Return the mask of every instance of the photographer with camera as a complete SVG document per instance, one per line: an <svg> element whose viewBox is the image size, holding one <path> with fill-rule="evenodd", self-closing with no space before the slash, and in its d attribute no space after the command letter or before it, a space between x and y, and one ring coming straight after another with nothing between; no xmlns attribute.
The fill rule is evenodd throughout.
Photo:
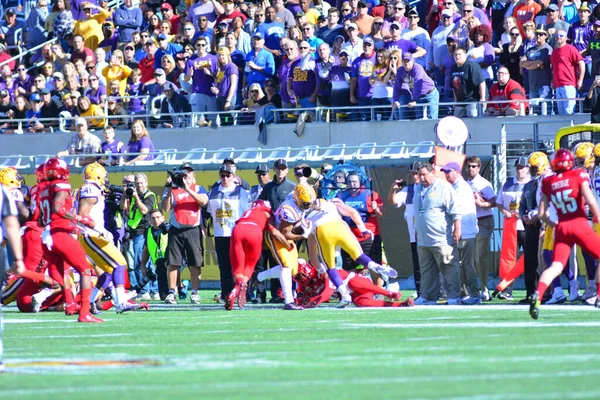
<svg viewBox="0 0 600 400"><path fill-rule="evenodd" d="M150 213L150 227L145 234L146 242L143 250L141 267L144 277L141 283L134 290L143 288L149 281L157 281L158 287L158 293L162 301L169 295L169 286L168 282L166 261L168 241L168 232L170 228L170 224L165 221L161 209L153 209ZM155 267L155 272L145 267L150 258Z"/></svg>
<svg viewBox="0 0 600 400"><path fill-rule="evenodd" d="M156 195L152 191L148 190L148 180L145 174L139 173L135 175L133 185L128 179L124 184L122 190L122 195L120 203L120 210L128 214L127 230L129 241L129 251L133 256L133 268L130 264L130 270L133 269L133 275L130 272L130 284L137 287L143 278L141 263L145 238L144 234L150 225L149 211L157 207ZM142 290L140 299L144 300L148 298L148 294Z"/></svg>
<svg viewBox="0 0 600 400"><path fill-rule="evenodd" d="M199 304L200 300L198 293L201 276L201 268L203 264L203 250L202 233L200 225L201 221L201 210L208 202L208 197L205 188L196 184L193 169L190 164L185 163L177 170L168 172L169 176L165 184L166 189L163 194L161 206L164 212L171 212L167 252L167 268L169 288L165 303L176 304L175 294L177 285L177 277L179 269L185 256L190 271L192 291L190 298L191 304Z"/></svg>
<svg viewBox="0 0 600 400"><path fill-rule="evenodd" d="M407 224L410 241L413 266L414 279L417 295L420 296L421 290L421 282L420 267L417 249L417 244L415 220L413 202L414 188L420 181L419 171L424 164L415 160L408 169L414 183L409 184L402 178L395 180L390 189L388 196L388 203L398 208L405 206L404 217Z"/></svg>

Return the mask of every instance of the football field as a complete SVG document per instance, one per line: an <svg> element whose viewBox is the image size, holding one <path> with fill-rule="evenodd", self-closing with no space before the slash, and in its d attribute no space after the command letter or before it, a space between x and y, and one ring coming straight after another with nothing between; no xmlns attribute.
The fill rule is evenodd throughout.
<svg viewBox="0 0 600 400"><path fill-rule="evenodd" d="M600 399L600 311L589 306L542 306L540 320L533 322L524 306L493 303L481 306L444 306L385 309L336 309L333 304L302 312L284 311L273 305L248 305L246 309L229 312L213 302L203 301L201 305L192 307L186 302L172 307L156 303L150 312L133 312L122 315L109 311L103 314L105 324L80 324L60 313L21 314L11 307L4 309L4 336L6 373L0 376L0 399L263 399L528 399Z"/></svg>

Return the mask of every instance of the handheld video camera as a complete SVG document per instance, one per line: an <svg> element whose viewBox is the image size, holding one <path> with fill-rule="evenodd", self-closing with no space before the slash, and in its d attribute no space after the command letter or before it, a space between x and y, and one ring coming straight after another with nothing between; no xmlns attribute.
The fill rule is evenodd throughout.
<svg viewBox="0 0 600 400"><path fill-rule="evenodd" d="M175 170L171 171L167 171L168 174L171 178L171 184L167 184L166 186L168 187L172 186L174 188L181 188L185 187L183 180L187 174L188 172L185 170Z"/></svg>

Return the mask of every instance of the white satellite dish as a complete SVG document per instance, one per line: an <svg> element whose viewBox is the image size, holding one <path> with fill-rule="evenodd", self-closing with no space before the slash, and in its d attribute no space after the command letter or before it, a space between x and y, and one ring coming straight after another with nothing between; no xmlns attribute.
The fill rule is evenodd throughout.
<svg viewBox="0 0 600 400"><path fill-rule="evenodd" d="M463 145L466 141L469 135L467 125L460 119L453 116L448 116L441 119L437 126L437 131L436 131L438 139L444 146L453 147L458 147Z"/></svg>

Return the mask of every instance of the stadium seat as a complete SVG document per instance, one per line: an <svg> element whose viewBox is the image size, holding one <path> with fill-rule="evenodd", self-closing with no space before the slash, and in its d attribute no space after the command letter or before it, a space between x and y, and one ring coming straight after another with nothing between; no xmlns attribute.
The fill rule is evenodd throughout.
<svg viewBox="0 0 600 400"><path fill-rule="evenodd" d="M176 165L180 163L176 160L177 154L177 149L175 148L167 148L169 149L164 149L160 150L160 152L153 161L154 161L154 164L161 164L163 163L169 165Z"/></svg>
<svg viewBox="0 0 600 400"><path fill-rule="evenodd" d="M31 157L31 161L33 162L34 166L37 166L45 163L49 158L53 157L52 155L46 154L39 154L41 155L36 155Z"/></svg>
<svg viewBox="0 0 600 400"><path fill-rule="evenodd" d="M240 155L236 158L236 162L258 163L262 161L262 155L261 148L259 147L251 147L253 148L248 148L244 149Z"/></svg>
<svg viewBox="0 0 600 400"><path fill-rule="evenodd" d="M20 155L12 155L7 158L3 159L1 164L0 165L1 168L12 166L16 167L17 168L20 163L23 156L19 154Z"/></svg>
<svg viewBox="0 0 600 400"><path fill-rule="evenodd" d="M323 160L330 159L336 160L343 159L344 157L346 144L335 144L330 146L329 146L325 152L322 157Z"/></svg>
<svg viewBox="0 0 600 400"><path fill-rule="evenodd" d="M181 161L182 164L188 162L194 165L210 163L211 160L206 158L206 148L193 148Z"/></svg>
<svg viewBox="0 0 600 400"><path fill-rule="evenodd" d="M374 159L378 158L376 154L375 155L376 150L375 146L378 144L375 142L365 142L367 143L362 143L354 156L354 158L359 159Z"/></svg>
<svg viewBox="0 0 600 400"><path fill-rule="evenodd" d="M309 145L304 147L292 158L296 161L320 161L323 159L319 155L319 145Z"/></svg>
<svg viewBox="0 0 600 400"><path fill-rule="evenodd" d="M434 147L434 141L421 141L417 143L417 147L414 147L412 151L410 151L410 156L413 157L425 158L429 158L435 154Z"/></svg>
<svg viewBox="0 0 600 400"><path fill-rule="evenodd" d="M407 158L408 154L405 142L401 141L399 142L391 142L380 155L381 158L389 158L394 159Z"/></svg>
<svg viewBox="0 0 600 400"><path fill-rule="evenodd" d="M232 147L226 147L218 149L210 158L209 156L209 158L213 164L222 164L222 163L224 159L229 157L233 157L233 156L235 149Z"/></svg>
<svg viewBox="0 0 600 400"><path fill-rule="evenodd" d="M273 150L267 157L262 160L265 162L273 162L276 160L281 158L291 162L295 161L295 157L291 158L290 155L290 147L278 147L273 149Z"/></svg>

